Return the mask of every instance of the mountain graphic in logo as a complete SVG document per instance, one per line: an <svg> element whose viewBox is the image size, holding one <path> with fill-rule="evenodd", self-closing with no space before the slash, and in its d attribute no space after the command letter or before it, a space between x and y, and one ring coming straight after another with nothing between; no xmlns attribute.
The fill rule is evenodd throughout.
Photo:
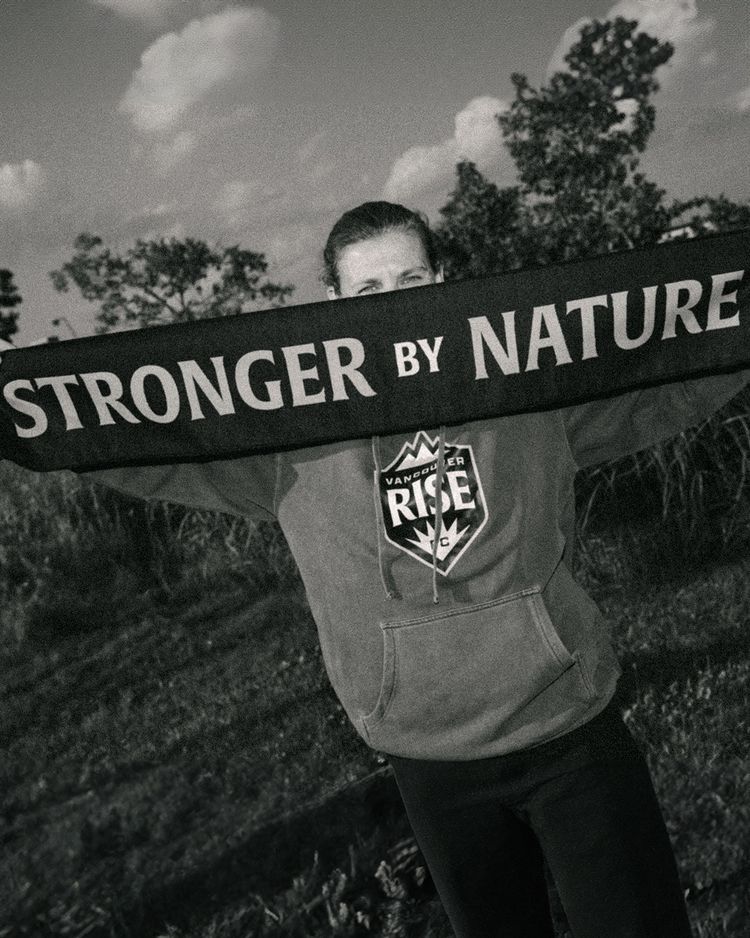
<svg viewBox="0 0 750 938"><path fill-rule="evenodd" d="M420 431L410 443L406 443L393 461L380 472L379 488L382 505L386 540L425 565L432 567L433 544L437 535L436 561L438 572L447 575L482 529L488 518L485 499L471 446L446 442L444 449L444 468L441 488L442 518L440 530L436 536L435 523L438 452L439 440Z"/></svg>

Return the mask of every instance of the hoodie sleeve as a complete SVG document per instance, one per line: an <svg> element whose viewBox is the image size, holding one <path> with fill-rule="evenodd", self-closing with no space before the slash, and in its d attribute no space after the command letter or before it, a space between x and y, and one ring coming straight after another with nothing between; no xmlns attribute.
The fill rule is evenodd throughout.
<svg viewBox="0 0 750 938"><path fill-rule="evenodd" d="M133 496L147 499L168 501L191 507L218 511L262 519L275 518L277 475L279 457L272 455L199 463L189 463L170 466L130 467L94 471L82 474L86 478L101 483Z"/></svg>
<svg viewBox="0 0 750 938"><path fill-rule="evenodd" d="M706 419L741 391L750 381L750 369L738 372L645 389L616 397L566 408L562 412L570 448L579 468L628 455L665 440Z"/></svg>

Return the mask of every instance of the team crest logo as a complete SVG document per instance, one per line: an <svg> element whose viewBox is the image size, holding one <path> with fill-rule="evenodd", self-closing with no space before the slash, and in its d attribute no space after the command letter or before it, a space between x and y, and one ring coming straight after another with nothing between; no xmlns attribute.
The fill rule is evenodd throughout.
<svg viewBox="0 0 750 938"><path fill-rule="evenodd" d="M379 480L386 538L392 544L431 568L435 535L435 520L438 453L438 438L432 439L421 431L411 443L405 444L395 459L381 471ZM438 537L436 561L438 572L446 576L477 536L487 521L487 508L471 446L445 442L444 450L444 470L441 488L442 506L442 522Z"/></svg>

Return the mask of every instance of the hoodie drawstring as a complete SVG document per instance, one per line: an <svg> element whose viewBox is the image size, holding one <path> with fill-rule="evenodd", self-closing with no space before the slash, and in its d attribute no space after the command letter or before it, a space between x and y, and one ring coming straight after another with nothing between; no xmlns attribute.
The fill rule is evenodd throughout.
<svg viewBox="0 0 750 938"><path fill-rule="evenodd" d="M373 473L374 477L373 493L375 512L377 549L378 555L378 562L381 581L387 599L392 600L394 596L394 592L389 585L388 576L384 565L383 554L382 530L384 526L384 520L380 495L380 477L381 467L379 445L379 440L378 436L372 436L371 441L374 469Z"/></svg>
<svg viewBox="0 0 750 938"><path fill-rule="evenodd" d="M377 552L380 578L387 599L393 599L395 594L389 579L389 575L385 567L383 554L384 548L382 533L385 524L380 493L380 480L381 466L379 437L373 436L371 441L373 464L373 497L375 512ZM445 473L445 426L441 425L439 431L439 440L435 484L435 521L432 548L432 582L433 604L440 604L437 585L437 554L442 528L443 509L442 504L442 489Z"/></svg>
<svg viewBox="0 0 750 938"><path fill-rule="evenodd" d="M435 521L432 550L432 578L433 600L434 604L439 604L439 599L437 585L437 554L442 526L442 487L444 476L445 452L445 427L441 425L439 432L439 441L437 465L435 488Z"/></svg>

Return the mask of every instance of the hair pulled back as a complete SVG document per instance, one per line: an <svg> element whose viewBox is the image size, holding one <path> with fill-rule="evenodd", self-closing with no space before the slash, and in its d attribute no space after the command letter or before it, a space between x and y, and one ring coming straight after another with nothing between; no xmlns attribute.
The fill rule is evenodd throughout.
<svg viewBox="0 0 750 938"><path fill-rule="evenodd" d="M339 293L340 287L338 260L343 250L350 245L375 237L390 231L414 232L420 239L427 259L433 271L438 270L439 262L437 246L426 217L421 213L410 210L402 205L385 201L370 201L362 204L344 213L332 227L323 252L324 268L321 278L324 284Z"/></svg>

